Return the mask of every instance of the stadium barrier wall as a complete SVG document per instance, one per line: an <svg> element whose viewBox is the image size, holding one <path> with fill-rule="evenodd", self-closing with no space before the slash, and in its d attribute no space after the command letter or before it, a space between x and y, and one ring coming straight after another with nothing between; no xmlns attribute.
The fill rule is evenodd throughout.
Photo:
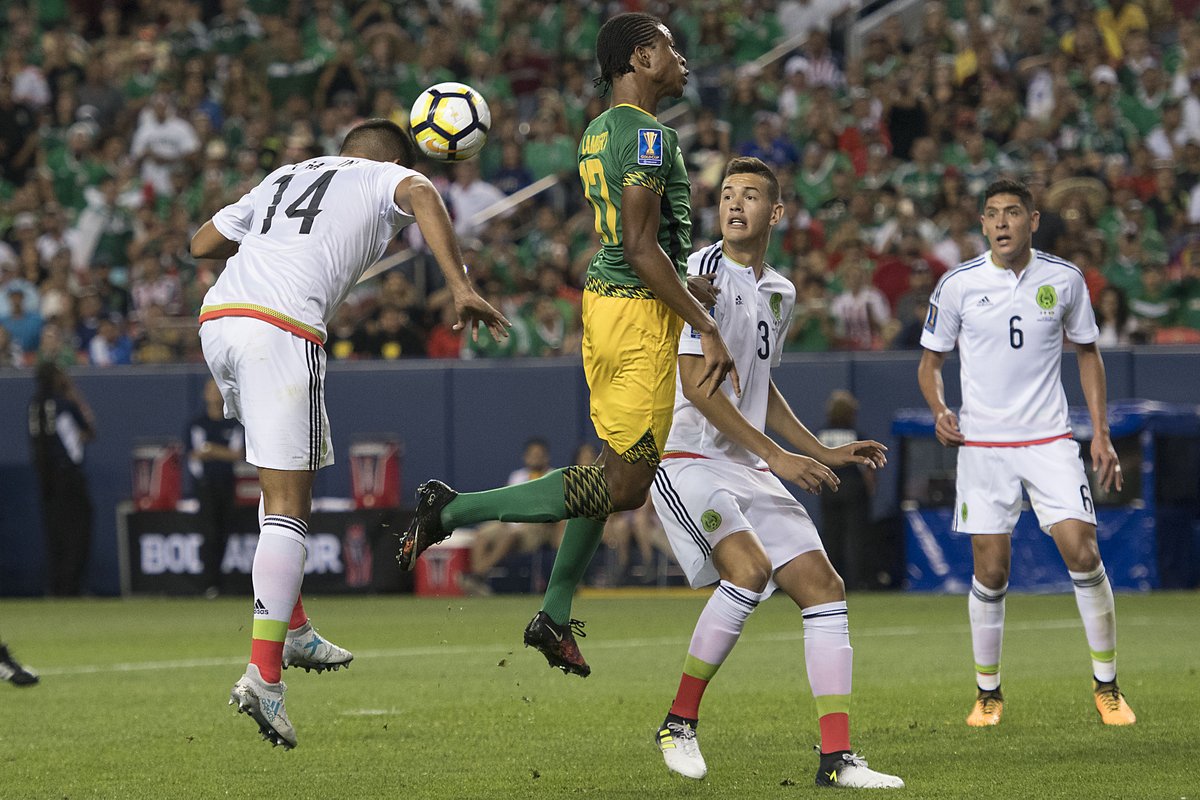
<svg viewBox="0 0 1200 800"><path fill-rule="evenodd" d="M427 361L330 363L326 396L337 462L319 474L314 491L317 496L350 497L349 443L356 434L395 433L404 443L402 498L410 498L419 481L437 476L466 491L501 485L519 464L523 442L535 435L550 441L553 464L566 464L578 443L596 438L588 416L587 391L578 359L532 360L448 362ZM202 407L202 387L208 375L203 365L161 367L76 368L71 373L96 413L98 437L88 448L86 467L96 514L87 585L92 594L117 595L120 589L115 508L131 496L131 450L142 437L182 437L186 424ZM890 430L894 409L923 404L916 380L917 352L787 354L774 379L801 417L814 431L824 426L826 397L835 389L849 389L860 399L859 431L896 449ZM31 373L0 373L0 595L37 595L43 593L45 568L36 476L30 465L26 407L34 389ZM1109 397L1200 404L1200 348L1138 348L1105 352ZM876 518L898 518L895 469L883 472L873 510ZM1065 387L1072 406L1084 403L1072 354L1064 355ZM947 396L953 405L959 402L956 360L949 360L946 371ZM804 495L805 504L819 521L817 504Z"/></svg>

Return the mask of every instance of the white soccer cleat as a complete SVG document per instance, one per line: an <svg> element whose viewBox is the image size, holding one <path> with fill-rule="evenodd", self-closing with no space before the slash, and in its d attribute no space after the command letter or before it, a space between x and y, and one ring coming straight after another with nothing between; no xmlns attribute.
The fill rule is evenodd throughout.
<svg viewBox="0 0 1200 800"><path fill-rule="evenodd" d="M283 650L282 665L284 669L295 666L306 671L314 670L321 672L329 669L336 670L344 666L348 667L354 654L322 638L308 620L304 625L297 629L288 631Z"/></svg>
<svg viewBox="0 0 1200 800"><path fill-rule="evenodd" d="M699 748L695 730L690 724L674 722L665 722L657 736L658 745L668 768L672 771L685 777L699 780L707 775L707 767Z"/></svg>
<svg viewBox="0 0 1200 800"><path fill-rule="evenodd" d="M282 682L272 684L264 681L257 666L251 663L244 674L231 689L229 704L236 705L239 713L246 713L258 724L262 736L274 746L282 745L286 749L294 748L297 744L296 733L287 716L284 704L286 685Z"/></svg>
<svg viewBox="0 0 1200 800"><path fill-rule="evenodd" d="M816 779L816 785L824 787L861 789L897 789L905 787L904 781L899 777L879 772L869 768L865 759L852 752L822 755Z"/></svg>

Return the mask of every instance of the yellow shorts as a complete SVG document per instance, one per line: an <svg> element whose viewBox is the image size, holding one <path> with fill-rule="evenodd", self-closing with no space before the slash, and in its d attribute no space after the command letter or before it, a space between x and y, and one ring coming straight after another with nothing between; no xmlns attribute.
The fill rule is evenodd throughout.
<svg viewBox="0 0 1200 800"><path fill-rule="evenodd" d="M654 465L663 452L673 417L678 344L683 322L667 305L656 299L612 297L585 290L583 301L583 365L590 392L590 414L598 435L614 451L631 463L647 456ZM648 433L653 442L645 442Z"/></svg>

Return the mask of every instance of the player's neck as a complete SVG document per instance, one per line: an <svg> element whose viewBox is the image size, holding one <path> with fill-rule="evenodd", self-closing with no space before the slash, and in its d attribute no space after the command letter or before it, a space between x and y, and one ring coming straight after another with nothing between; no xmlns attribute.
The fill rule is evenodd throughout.
<svg viewBox="0 0 1200 800"><path fill-rule="evenodd" d="M1030 248L1022 252L1015 252L1007 257L998 256L993 250L991 256L991 261L997 266L1012 271L1015 275L1019 277L1025 268L1032 262L1033 256L1033 250Z"/></svg>
<svg viewBox="0 0 1200 800"><path fill-rule="evenodd" d="M622 104L635 106L652 116L656 115L659 98L654 86L640 85L635 81L630 79L615 82L612 90L611 107L615 107Z"/></svg>
<svg viewBox="0 0 1200 800"><path fill-rule="evenodd" d="M722 254L729 260L739 265L752 269L756 279L761 279L765 266L764 262L766 247L766 243L741 244L722 240Z"/></svg>

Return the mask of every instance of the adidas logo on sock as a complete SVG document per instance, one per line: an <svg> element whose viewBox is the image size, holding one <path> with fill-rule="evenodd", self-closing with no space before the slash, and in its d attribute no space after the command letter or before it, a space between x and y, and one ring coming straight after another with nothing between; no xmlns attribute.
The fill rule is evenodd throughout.
<svg viewBox="0 0 1200 800"><path fill-rule="evenodd" d="M268 613L267 609L260 599L255 598L253 610L253 614L266 616Z"/></svg>

